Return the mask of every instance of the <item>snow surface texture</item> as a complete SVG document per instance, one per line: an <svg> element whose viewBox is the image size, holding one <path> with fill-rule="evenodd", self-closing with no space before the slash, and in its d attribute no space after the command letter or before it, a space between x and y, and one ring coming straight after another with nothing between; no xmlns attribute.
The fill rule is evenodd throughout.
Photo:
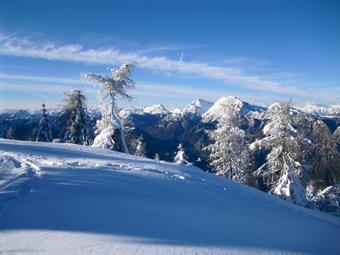
<svg viewBox="0 0 340 255"><path fill-rule="evenodd" d="M100 149L77 145L27 142L0 139L0 168L1 172L0 195L0 254L7 254L193 254L340 254L340 218L296 206L241 184L237 184L202 171L192 166L181 165L152 160Z"/></svg>

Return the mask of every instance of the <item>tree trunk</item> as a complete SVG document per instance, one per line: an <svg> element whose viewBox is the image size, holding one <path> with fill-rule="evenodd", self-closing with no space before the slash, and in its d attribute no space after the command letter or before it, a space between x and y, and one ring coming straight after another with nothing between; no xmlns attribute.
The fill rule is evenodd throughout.
<svg viewBox="0 0 340 255"><path fill-rule="evenodd" d="M115 119L117 123L118 123L120 131L121 141L122 146L125 153L130 154L126 144L125 136L124 132L124 128L122 124L118 115L115 110L114 99L114 98L111 94L111 121L113 124Z"/></svg>

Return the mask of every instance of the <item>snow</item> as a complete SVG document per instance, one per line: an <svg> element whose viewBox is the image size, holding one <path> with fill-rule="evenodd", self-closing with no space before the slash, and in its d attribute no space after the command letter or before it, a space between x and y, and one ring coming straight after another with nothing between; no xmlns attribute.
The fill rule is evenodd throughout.
<svg viewBox="0 0 340 255"><path fill-rule="evenodd" d="M213 105L212 103L202 99L196 99L196 100L191 102L185 107L183 109L181 114L184 116L188 114L192 114L199 117L209 110L209 108Z"/></svg>
<svg viewBox="0 0 340 255"><path fill-rule="evenodd" d="M169 112L163 105L159 104L154 104L154 105L147 107L144 108L144 113L146 113L156 115L165 115L169 113Z"/></svg>
<svg viewBox="0 0 340 255"><path fill-rule="evenodd" d="M115 143L112 137L114 133L114 127L110 125L110 126L107 127L101 130L101 132L96 136L92 145L92 147L95 147L105 149L110 149L114 147Z"/></svg>
<svg viewBox="0 0 340 255"><path fill-rule="evenodd" d="M155 104L144 108L138 107L134 107L122 109L119 113L119 114L123 119L127 119L131 114L140 115L146 114L159 115L164 116L169 114L170 113L172 117L177 118L181 118L186 116L189 114L199 117L211 107L212 103L209 102L202 99L196 99L190 103L182 109L181 108L177 108L173 109L170 111L167 109L161 104Z"/></svg>
<svg viewBox="0 0 340 255"><path fill-rule="evenodd" d="M307 113L319 116L340 116L340 105L328 105L312 104L308 103L299 109Z"/></svg>
<svg viewBox="0 0 340 255"><path fill-rule="evenodd" d="M0 253L5 254L71 254L120 254L339 254L340 219L320 212L299 207L254 189L202 171L192 166L169 163L142 158L107 150L78 145L28 142L0 139L0 168L1 172L0 195Z"/></svg>
<svg viewBox="0 0 340 255"><path fill-rule="evenodd" d="M237 97L231 96L227 96L221 98L217 101L215 103L203 116L204 121L208 122L209 121L215 121L229 113L228 109L231 107L241 109L243 106L243 102L239 99Z"/></svg>
<svg viewBox="0 0 340 255"><path fill-rule="evenodd" d="M204 122L216 121L224 117L229 114L231 108L232 109L238 109L243 116L244 116L252 112L258 112L260 113L266 110L266 108L261 106L253 105L246 102L244 102L240 99L234 96L224 96L218 100L202 115Z"/></svg>
<svg viewBox="0 0 340 255"><path fill-rule="evenodd" d="M125 108L120 110L119 112L119 116L123 119L128 119L129 116L133 114L138 115L143 115L144 113L144 109L141 107L128 107L130 108Z"/></svg>

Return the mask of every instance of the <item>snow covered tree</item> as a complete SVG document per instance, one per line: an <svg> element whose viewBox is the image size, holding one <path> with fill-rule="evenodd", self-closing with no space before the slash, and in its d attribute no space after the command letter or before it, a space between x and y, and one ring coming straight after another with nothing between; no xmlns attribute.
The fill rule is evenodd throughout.
<svg viewBox="0 0 340 255"><path fill-rule="evenodd" d="M140 135L137 140L136 143L135 154L136 156L145 157L145 146L144 139L142 135Z"/></svg>
<svg viewBox="0 0 340 255"><path fill-rule="evenodd" d="M124 128L117 111L117 98L122 97L126 99L132 99L127 93L126 90L134 87L134 82L129 77L134 67L132 64L124 64L119 67L110 70L110 76L105 77L91 73L85 73L81 75L83 79L97 84L101 87L98 96L101 101L101 112L102 116L101 120L98 120L96 126L96 136L92 146L118 150L118 143L113 140L116 130L118 130L121 141L122 150L127 153L129 153L126 143L124 133Z"/></svg>
<svg viewBox="0 0 340 255"><path fill-rule="evenodd" d="M189 164L188 160L183 147L181 143L177 146L177 150L178 149L174 158L174 161L179 164Z"/></svg>
<svg viewBox="0 0 340 255"><path fill-rule="evenodd" d="M307 202L308 200L307 207L309 208L316 209L327 212L331 212L339 214L340 212L340 185L338 184L333 186L329 186L322 190L316 190L315 192L315 187L312 185L307 186Z"/></svg>
<svg viewBox="0 0 340 255"><path fill-rule="evenodd" d="M320 120L317 120L317 121L313 123L312 129L313 137L313 143L316 148L317 148L317 152L320 154L317 160L320 161L328 161L334 159L336 152L336 144L335 140L330 131L330 130L324 122Z"/></svg>
<svg viewBox="0 0 340 255"><path fill-rule="evenodd" d="M52 140L52 128L50 123L48 119L48 116L45 104L42 104L42 114L39 124L37 132L36 141L42 141L51 142Z"/></svg>
<svg viewBox="0 0 340 255"><path fill-rule="evenodd" d="M337 145L337 149L339 153L340 151L340 126L337 127L337 128L332 135L332 136L334 140Z"/></svg>
<svg viewBox="0 0 340 255"><path fill-rule="evenodd" d="M61 121L62 130L61 132L62 140L68 142L77 144L88 145L89 143L90 129L88 125L88 119L86 102L86 98L82 91L77 89L73 89L65 93L64 103L59 118L60 123Z"/></svg>
<svg viewBox="0 0 340 255"><path fill-rule="evenodd" d="M250 148L254 150L257 148L264 148L271 151L267 156L267 162L265 167L263 166L259 168L256 172L258 176L262 177L266 185L270 188L269 192L278 196L284 199L300 205L305 205L306 191L300 180L303 174L301 165L298 161L300 157L299 152L299 148L300 138L297 131L293 126L293 119L290 110L290 103L277 103L270 106L266 114L266 118L268 122L263 128L264 138L251 144Z"/></svg>
<svg viewBox="0 0 340 255"><path fill-rule="evenodd" d="M247 137L245 131L239 128L241 121L241 114L240 116L241 109L239 105L235 104L224 109L225 113L218 121L216 129L209 133L209 136L214 142L205 148L210 152L210 164L217 175L224 176L237 182L246 183L250 180L250 171L251 161L247 141Z"/></svg>
<svg viewBox="0 0 340 255"><path fill-rule="evenodd" d="M337 146L334 138L332 135L330 130L324 122L320 120L316 120L312 125L312 133L311 156L311 160L313 167L312 167L314 178L319 178L324 180L328 183L326 185L334 184L334 182L330 180L332 179L332 171L334 168L333 163L336 157L337 153Z"/></svg>

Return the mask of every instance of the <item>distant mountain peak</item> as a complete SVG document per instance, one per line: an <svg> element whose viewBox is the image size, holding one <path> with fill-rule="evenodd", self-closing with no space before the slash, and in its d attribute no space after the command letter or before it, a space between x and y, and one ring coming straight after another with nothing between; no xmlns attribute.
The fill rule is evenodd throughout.
<svg viewBox="0 0 340 255"><path fill-rule="evenodd" d="M196 116L202 116L205 112L209 110L209 108L214 104L210 102L200 98L190 102L188 105L183 108L182 112L182 116L184 116L188 114L192 114Z"/></svg>
<svg viewBox="0 0 340 255"><path fill-rule="evenodd" d="M152 114L157 115L165 115L169 113L169 109L168 111L162 104L154 104L154 105L144 108L144 113Z"/></svg>
<svg viewBox="0 0 340 255"><path fill-rule="evenodd" d="M243 101L237 97L235 96L224 96L218 100L212 105L208 111L203 114L203 118L204 122L215 121L222 117L226 115L228 111L226 110L230 107L232 107L240 110L242 115L245 115L250 112L261 112L265 111L265 108L260 106L254 105L248 103Z"/></svg>

